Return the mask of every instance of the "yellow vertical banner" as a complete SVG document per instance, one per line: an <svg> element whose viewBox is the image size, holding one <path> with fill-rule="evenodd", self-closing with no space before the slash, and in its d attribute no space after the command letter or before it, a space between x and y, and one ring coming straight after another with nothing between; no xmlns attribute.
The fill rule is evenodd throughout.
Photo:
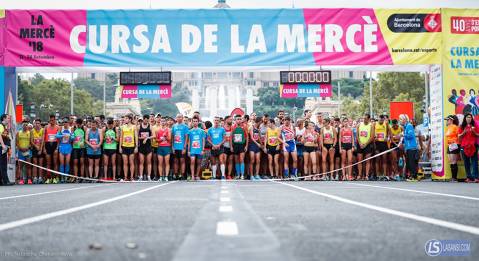
<svg viewBox="0 0 479 261"><path fill-rule="evenodd" d="M444 8L441 13L442 14L443 50L442 64L443 70L443 92L444 100L443 105L444 115L457 115L461 124L464 113L469 113L473 114L475 120L479 122L479 9L452 9ZM442 179L447 180L451 179L451 174L447 154L444 154L444 165L445 175L441 177L433 175L433 179ZM459 170L458 179L466 179L463 163L459 161ZM444 151L447 151L447 143L444 141ZM444 134L446 126L444 123Z"/></svg>

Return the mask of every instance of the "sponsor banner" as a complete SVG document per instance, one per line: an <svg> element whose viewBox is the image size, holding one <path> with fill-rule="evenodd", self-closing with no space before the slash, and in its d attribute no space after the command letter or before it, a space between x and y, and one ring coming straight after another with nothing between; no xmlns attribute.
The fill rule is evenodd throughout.
<svg viewBox="0 0 479 261"><path fill-rule="evenodd" d="M431 150L431 157L432 179L442 179L444 176L443 162L444 164L444 143L443 139L444 121L445 116L443 113L443 102L444 98L443 94L442 71L441 65L434 65L429 68L430 108L430 116Z"/></svg>
<svg viewBox="0 0 479 261"><path fill-rule="evenodd" d="M427 64L439 63L441 20L440 9L407 9L332 8L328 9L247 9L149 10L6 10L5 64L9 66L203 66L273 66L356 65Z"/></svg>
<svg viewBox="0 0 479 261"><path fill-rule="evenodd" d="M479 34L477 33L479 29L479 9L447 9L442 9L443 51L443 92L444 116L456 114L461 121L464 114L471 113L476 121L479 121L479 91L478 87L479 79ZM449 167L444 167L445 172L444 179L451 179L451 173ZM460 165L459 170L458 178L465 178L464 168ZM449 166L448 158L444 156L444 166ZM446 148L447 144L444 140L444 151ZM444 123L443 129L445 133L446 127Z"/></svg>
<svg viewBox="0 0 479 261"><path fill-rule="evenodd" d="M316 97L332 97L332 84L285 84L280 86L280 92L281 98Z"/></svg>
<svg viewBox="0 0 479 261"><path fill-rule="evenodd" d="M441 64L441 37L443 29L441 25L442 18L440 9L375 9L375 14L378 20L379 27L386 42L388 52L390 53L393 64Z"/></svg>
<svg viewBox="0 0 479 261"><path fill-rule="evenodd" d="M167 99L172 97L171 90L171 85L126 85L122 87L121 98L124 99Z"/></svg>

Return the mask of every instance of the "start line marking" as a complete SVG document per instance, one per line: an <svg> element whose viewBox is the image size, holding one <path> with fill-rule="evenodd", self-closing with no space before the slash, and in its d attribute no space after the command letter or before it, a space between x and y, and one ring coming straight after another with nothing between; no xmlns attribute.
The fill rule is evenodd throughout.
<svg viewBox="0 0 479 261"><path fill-rule="evenodd" d="M314 194L325 197L348 204L357 206L377 211L388 214L393 215L426 223L447 228L476 235L479 235L479 227L475 227L452 222L437 219L418 215L377 206L352 200L329 194L286 183L273 181L272 182Z"/></svg>
<svg viewBox="0 0 479 261"><path fill-rule="evenodd" d="M454 194L443 193L426 191L409 189L385 186L373 185L365 184L361 184L349 182L344 182L347 184L353 185L360 186L370 187L387 189L394 190L410 192L426 194L433 195L448 197L458 198L479 201L479 198L467 196L458 195Z"/></svg>
<svg viewBox="0 0 479 261"><path fill-rule="evenodd" d="M21 226L30 224L49 219L56 217L65 215L91 208L113 202L139 194L167 185L172 184L177 182L175 181L166 183L147 188L123 195L108 199L95 202L80 206L62 210L40 215L11 222L0 224L0 232L10 229L16 228Z"/></svg>
<svg viewBox="0 0 479 261"><path fill-rule="evenodd" d="M82 186L66 189L57 190L41 192L28 194L25 194L13 196L4 197L0 198L0 200L12 199L17 198L27 197L40 195L49 194L67 191L77 190L89 188L98 187L109 186L118 183L112 183L108 184L99 185L89 186Z"/></svg>

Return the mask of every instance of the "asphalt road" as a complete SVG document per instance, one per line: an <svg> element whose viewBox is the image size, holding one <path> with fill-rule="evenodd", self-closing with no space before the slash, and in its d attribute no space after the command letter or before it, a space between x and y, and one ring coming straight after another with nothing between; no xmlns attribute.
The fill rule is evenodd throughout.
<svg viewBox="0 0 479 261"><path fill-rule="evenodd" d="M479 184L423 182L418 183L364 182L239 182L192 182L105 184L67 184L0 187L0 260L211 260L428 260L436 258L451 260L477 260L479 256ZM432 239L458 239L471 241L471 255L466 257L430 257L425 254L425 243Z"/></svg>

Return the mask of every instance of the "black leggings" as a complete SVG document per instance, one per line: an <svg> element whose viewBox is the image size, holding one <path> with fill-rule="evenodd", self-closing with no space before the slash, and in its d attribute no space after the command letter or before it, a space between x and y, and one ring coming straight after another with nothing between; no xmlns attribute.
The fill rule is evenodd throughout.
<svg viewBox="0 0 479 261"><path fill-rule="evenodd" d="M416 149L406 150L406 167L409 172L411 177L413 178L417 178L418 157L418 150Z"/></svg>
<svg viewBox="0 0 479 261"><path fill-rule="evenodd" d="M5 153L0 155L0 184L4 184L3 185L10 183L9 182L7 171L7 153ZM1 154L1 150L0 152Z"/></svg>

